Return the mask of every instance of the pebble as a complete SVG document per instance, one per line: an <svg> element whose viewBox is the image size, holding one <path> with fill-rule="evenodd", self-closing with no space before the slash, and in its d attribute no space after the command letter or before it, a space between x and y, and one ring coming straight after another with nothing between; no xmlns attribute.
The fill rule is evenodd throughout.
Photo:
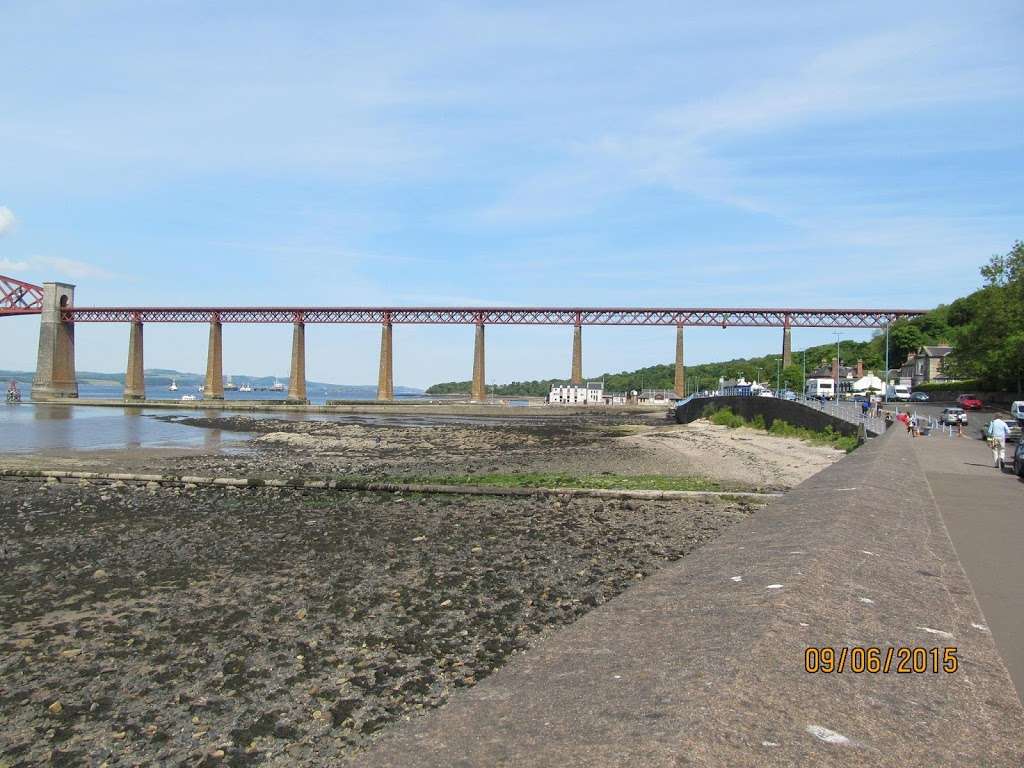
<svg viewBox="0 0 1024 768"><path fill-rule="evenodd" d="M54 701L48 708L49 712L54 715L59 715L62 713L63 709L62 703L58 701Z"/></svg>

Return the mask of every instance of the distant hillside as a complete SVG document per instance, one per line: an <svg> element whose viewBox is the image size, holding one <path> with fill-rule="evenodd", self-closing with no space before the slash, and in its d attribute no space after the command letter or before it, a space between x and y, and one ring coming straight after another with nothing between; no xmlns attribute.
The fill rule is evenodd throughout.
<svg viewBox="0 0 1024 768"><path fill-rule="evenodd" d="M168 386L173 378L180 387L197 386L204 383L206 375L167 369L146 369L144 375L146 386ZM124 383L124 373L112 373L79 371L76 376L78 383L94 386L122 387ZM360 385L338 384L307 380L307 388L315 390L343 390L347 392L365 391L376 392L376 385ZM231 379L236 385L249 384L255 388L272 386L276 377L268 376L232 375ZM34 371L22 371L0 370L0 383L13 379L29 385L34 377ZM423 390L409 387L395 387L395 394L409 395L422 394ZM288 378L280 378L281 383L287 386Z"/></svg>
<svg viewBox="0 0 1024 768"><path fill-rule="evenodd" d="M937 308L916 319L894 323L889 332L889 364L896 369L921 345L950 344L956 349L944 362L946 373L955 378L977 380L983 389L1024 392L1024 243L1017 241L1007 254L994 256L980 270L986 285L969 295ZM775 382L780 354L686 366L687 389L710 385L722 377L760 377L762 381ZM625 391L644 388L671 389L674 385L674 365L662 364L636 370L588 376L588 380L603 380L607 391ZM885 365L885 335L877 331L871 340L863 342L840 341L840 358L846 366L863 359L865 369L881 373ZM793 352L794 365L782 371L783 383L792 388L802 389L802 364L806 353L806 372L834 358L835 344L824 344ZM552 382L565 382L564 378L517 382L487 388L496 395L546 395ZM426 389L427 394L469 393L470 381L438 383Z"/></svg>
<svg viewBox="0 0 1024 768"><path fill-rule="evenodd" d="M742 358L727 361L686 366L687 388L708 387L718 382L719 377L731 378L741 376L775 382L780 354ZM604 381L605 391L623 391L647 389L671 390L674 386L674 363L654 365L632 371L611 372L585 377L592 381ZM885 367L882 356L884 343L880 338L864 342L840 341L840 356L844 364L864 360L865 368L880 371ZM523 395L542 396L548 393L552 384L566 382L564 378L518 382L488 387L488 391L499 396ZM806 366L808 373L819 365L828 363L835 355L835 345L828 344L806 348ZM804 351L794 351L794 365L782 372L783 385L802 390ZM425 390L427 394L469 393L471 381L438 383Z"/></svg>

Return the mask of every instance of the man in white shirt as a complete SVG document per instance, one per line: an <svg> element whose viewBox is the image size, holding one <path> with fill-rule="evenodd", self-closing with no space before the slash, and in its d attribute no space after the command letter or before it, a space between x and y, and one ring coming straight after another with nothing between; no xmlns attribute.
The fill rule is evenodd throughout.
<svg viewBox="0 0 1024 768"><path fill-rule="evenodd" d="M1000 469L1005 461L1005 444L1009 431L1007 424L1001 419L997 417L990 423L988 431L989 443L992 449L993 453L994 466Z"/></svg>

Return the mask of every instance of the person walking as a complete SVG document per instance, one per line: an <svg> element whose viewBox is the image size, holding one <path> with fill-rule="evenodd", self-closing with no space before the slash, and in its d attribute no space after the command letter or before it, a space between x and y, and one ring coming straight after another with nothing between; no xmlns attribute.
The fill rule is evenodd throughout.
<svg viewBox="0 0 1024 768"><path fill-rule="evenodd" d="M988 439L989 445L993 452L993 457L994 467L1001 469L1005 461L1005 447L1006 439L1009 433L1009 429L1006 423L1000 418L996 417L990 423L988 429Z"/></svg>

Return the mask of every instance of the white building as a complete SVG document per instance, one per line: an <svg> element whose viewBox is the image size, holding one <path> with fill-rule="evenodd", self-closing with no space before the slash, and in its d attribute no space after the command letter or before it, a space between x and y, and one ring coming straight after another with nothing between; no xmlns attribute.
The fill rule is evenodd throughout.
<svg viewBox="0 0 1024 768"><path fill-rule="evenodd" d="M548 402L552 404L565 404L576 405L603 404L603 382L587 382L586 385L558 384L553 384L548 396Z"/></svg>
<svg viewBox="0 0 1024 768"><path fill-rule="evenodd" d="M720 376L719 383L719 393L724 396L744 396L757 395L761 389L760 385L754 382L747 382L743 376L737 379L727 379Z"/></svg>

